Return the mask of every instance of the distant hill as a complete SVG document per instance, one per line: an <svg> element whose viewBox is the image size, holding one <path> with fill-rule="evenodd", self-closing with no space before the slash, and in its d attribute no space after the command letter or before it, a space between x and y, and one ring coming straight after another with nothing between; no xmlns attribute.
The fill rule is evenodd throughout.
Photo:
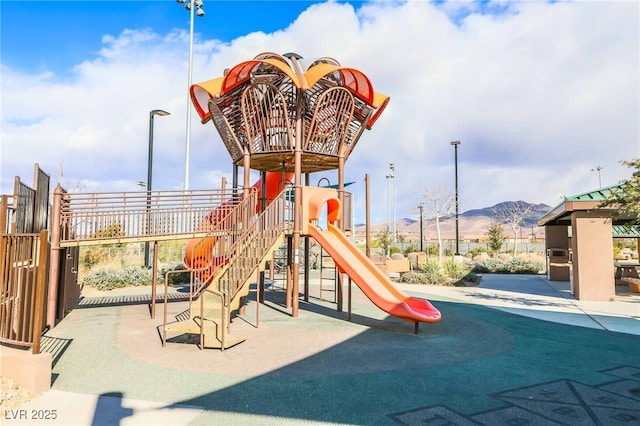
<svg viewBox="0 0 640 426"><path fill-rule="evenodd" d="M551 207L545 204L533 204L522 201L505 201L489 207L464 211L459 213L459 231L460 239L479 239L484 238L488 227L496 216L496 212L507 211L515 206L525 209L530 207L530 212L525 218L521 232L523 238L530 238L532 234L537 238L544 238L544 228L537 226L537 219L549 211ZM419 220L411 218L402 218L397 221L396 229L399 234L405 235L408 241L417 240L419 235ZM441 219L440 224L440 229L443 239L455 239L455 214ZM424 239L436 239L436 231L435 222L424 216L423 221L423 235ZM371 224L371 229L373 233L386 229L387 223ZM357 224L356 229L356 235L365 233L365 224ZM509 238L513 232L509 226L505 225L505 233Z"/></svg>
<svg viewBox="0 0 640 426"><path fill-rule="evenodd" d="M507 211L509 211L515 208L520 208L521 210L530 209L530 213L524 218L524 226L528 227L537 226L537 219L549 211L551 207L543 203L537 204L533 204L522 201L504 201L493 206L484 208L471 210L460 213L460 216L469 218L478 217L496 217L496 213Z"/></svg>

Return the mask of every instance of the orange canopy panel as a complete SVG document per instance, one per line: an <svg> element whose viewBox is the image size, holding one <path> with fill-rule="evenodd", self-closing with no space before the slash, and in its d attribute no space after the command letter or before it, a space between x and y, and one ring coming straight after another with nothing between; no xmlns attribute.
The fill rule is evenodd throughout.
<svg viewBox="0 0 640 426"><path fill-rule="evenodd" d="M375 92L374 98L374 102L373 106L377 109L375 111L367 123L367 129L371 129L379 117L386 107L389 102L390 97L379 92Z"/></svg>
<svg viewBox="0 0 640 426"><path fill-rule="evenodd" d="M311 67L306 71L305 76L308 86L311 87L317 83L320 79L333 72L338 72L340 76L340 82L341 86L346 87L358 97L368 104L373 106L374 98L374 91L371 83L365 74L356 69L343 67L327 63L320 63Z"/></svg>
<svg viewBox="0 0 640 426"><path fill-rule="evenodd" d="M254 69L256 67L263 63L268 64L278 69L289 77L296 87L300 87L300 83L297 77L290 67L279 60L270 58L269 59L245 61L233 67L226 75L221 88L220 93L222 95L234 89L243 83L249 80Z"/></svg>
<svg viewBox="0 0 640 426"><path fill-rule="evenodd" d="M190 89L190 96L193 104L197 112L201 119L202 123L206 122L210 119L210 115L208 107L208 101L219 94L223 83L224 77L214 79L192 85Z"/></svg>

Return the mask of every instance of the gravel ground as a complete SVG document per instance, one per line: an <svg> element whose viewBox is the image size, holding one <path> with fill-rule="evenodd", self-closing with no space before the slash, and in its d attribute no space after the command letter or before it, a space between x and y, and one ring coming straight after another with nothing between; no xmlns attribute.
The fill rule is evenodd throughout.
<svg viewBox="0 0 640 426"><path fill-rule="evenodd" d="M15 409L32 400L38 397L39 395L31 392L19 386L12 380L0 376L0 409Z"/></svg>

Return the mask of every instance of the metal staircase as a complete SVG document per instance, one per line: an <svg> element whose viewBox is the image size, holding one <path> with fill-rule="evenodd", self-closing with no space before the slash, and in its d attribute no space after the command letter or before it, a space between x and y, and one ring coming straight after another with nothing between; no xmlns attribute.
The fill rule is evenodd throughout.
<svg viewBox="0 0 640 426"><path fill-rule="evenodd" d="M258 202L254 191L245 197L219 221L206 237L198 243L210 254L207 265L189 270L190 276L189 318L169 323L167 316L168 290L169 274L185 271L170 271L165 278L165 297L162 341L165 346L168 333L200 335L200 348L219 348L223 350L244 341L244 337L230 334L231 313L239 309L249 292L250 285L256 282L260 271L264 270L266 262L271 258L272 254L282 243L293 222L293 208L285 190L275 199L268 206L263 212L255 214Z"/></svg>

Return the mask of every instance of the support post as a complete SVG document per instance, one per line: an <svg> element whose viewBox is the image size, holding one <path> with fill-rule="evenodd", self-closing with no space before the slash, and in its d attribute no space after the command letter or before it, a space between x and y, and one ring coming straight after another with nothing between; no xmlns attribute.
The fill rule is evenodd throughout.
<svg viewBox="0 0 640 426"><path fill-rule="evenodd" d="M55 327L57 315L57 302L59 282L59 277L61 229L61 221L63 194L63 190L59 182L54 190L53 201L53 207L51 229L51 251L49 275L49 283L47 296L46 326L51 329Z"/></svg>
<svg viewBox="0 0 640 426"><path fill-rule="evenodd" d="M152 264L153 269L152 274L152 279L151 312L151 319L155 319L156 302L157 290L156 288L158 268L158 242L156 239L153 246L153 260Z"/></svg>
<svg viewBox="0 0 640 426"><path fill-rule="evenodd" d="M370 178L368 172L365 176L365 216L365 245L366 255L369 259L371 256L371 248L370 225Z"/></svg>

